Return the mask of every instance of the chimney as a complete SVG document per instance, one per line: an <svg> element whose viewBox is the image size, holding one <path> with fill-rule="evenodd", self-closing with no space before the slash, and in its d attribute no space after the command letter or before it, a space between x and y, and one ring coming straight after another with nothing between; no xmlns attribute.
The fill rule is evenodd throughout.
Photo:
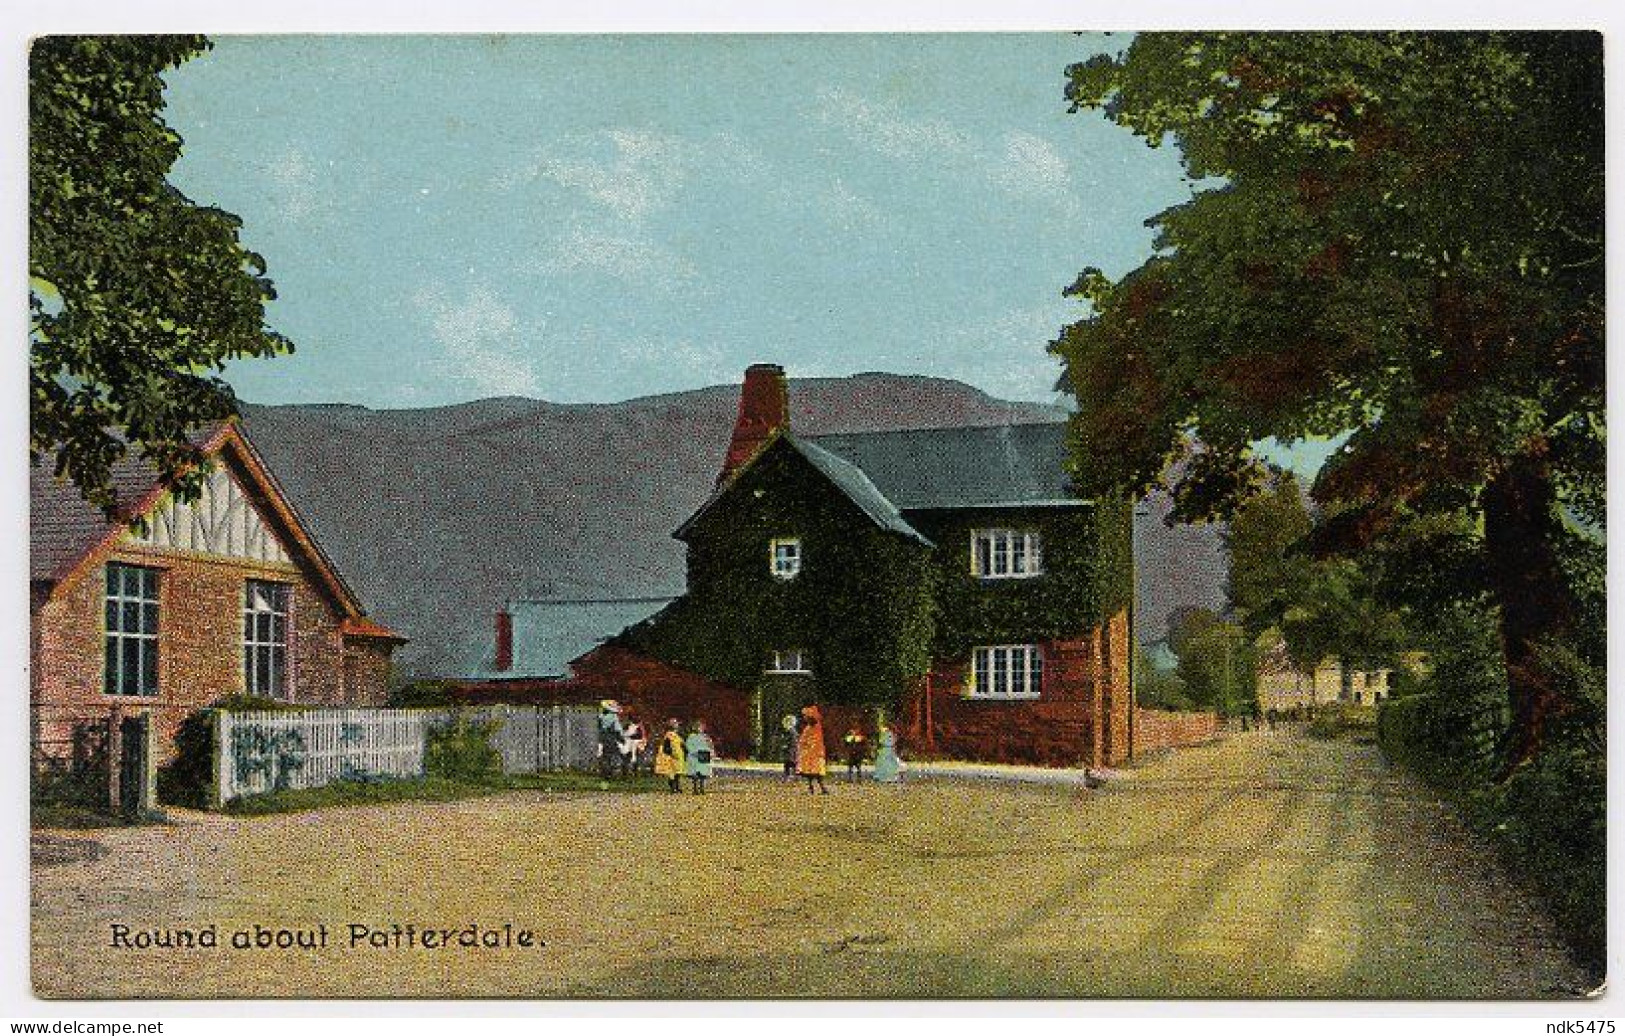
<svg viewBox="0 0 1625 1036"><path fill-rule="evenodd" d="M495 614L496 628L495 670L501 672L511 671L513 664L513 628L511 611L505 606Z"/></svg>
<svg viewBox="0 0 1625 1036"><path fill-rule="evenodd" d="M751 458L773 432L788 427L789 419L787 382L784 370L780 364L752 364L746 370L740 396L738 416L718 483L723 482Z"/></svg>

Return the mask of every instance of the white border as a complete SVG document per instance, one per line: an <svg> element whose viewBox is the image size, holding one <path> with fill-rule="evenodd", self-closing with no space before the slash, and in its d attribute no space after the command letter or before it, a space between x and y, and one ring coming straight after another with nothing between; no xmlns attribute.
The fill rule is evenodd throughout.
<svg viewBox="0 0 1625 1036"><path fill-rule="evenodd" d="M1625 24L1622 5L1568 0L1542 2L1375 0L1312 9L1301 0L1261 0L1223 5L1185 0L1018 0L970 5L930 0L794 0L718 0L685 4L648 0L570 6L514 0L459 0L455 3L282 0L274 5L232 6L213 0L9 0L3 22L3 179L6 183L0 296L14 301L0 311L6 341L26 342L25 288L26 182L26 39L50 32L334 33L339 32L762 32L979 31L1189 28L1596 28L1611 32ZM41 1002L28 989L26 661L26 359L19 343L3 369L11 405L0 407L0 470L5 480L0 498L11 532L0 544L0 649L9 697L0 715L0 753L12 777L0 811L0 1016L46 1020L75 1018L190 1019L165 1031L198 1032L200 1020L226 1016L247 1032L269 1032L269 1024L251 1018L301 1017L317 1031L338 1031L337 1019L393 1019L391 1030L442 1031L446 1017L493 1019L537 1016L729 1018L704 1024L706 1034L810 1031L813 1023L759 1019L789 1015L820 1019L819 1029L864 1027L847 1019L916 1017L936 1019L1080 1017L1135 1019L1118 1025L1157 1033L1207 1018L1232 1031L1301 1033L1311 1027L1290 1020L1315 1018L1314 1030L1369 1033L1371 1019L1410 1019L1405 1028L1436 1030L1444 1018L1498 1019L1474 1025L1489 1032L1545 1033L1545 1021L1606 1016L1619 1010L1617 994L1580 1004L1320 1002L892 1002L603 1004L594 1002L424 1001ZM1613 895L1610 925L1610 973L1623 975L1620 896ZM1610 827L1621 831L1622 767L1610 766ZM1624 111L1625 76L1610 60L1607 101L1611 112ZM1609 166L1620 169L1616 117L1609 126ZM1609 269L1610 295L1621 297L1617 254ZM1610 853L1610 888L1622 887L1617 853ZM670 1036L684 1036L697 1025L678 1021ZM1616 377L1609 385L1610 409L1619 403ZM1610 210L1618 211L1620 192L1610 189ZM1619 485L1617 450L1609 482ZM1611 720L1625 707L1615 696Z"/></svg>

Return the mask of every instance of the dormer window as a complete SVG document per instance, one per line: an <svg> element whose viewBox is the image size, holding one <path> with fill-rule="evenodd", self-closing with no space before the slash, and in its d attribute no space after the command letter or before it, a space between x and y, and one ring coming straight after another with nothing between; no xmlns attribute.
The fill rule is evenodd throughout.
<svg viewBox="0 0 1625 1036"><path fill-rule="evenodd" d="M771 651L766 669L767 673L788 674L806 674L811 672L806 654L802 649L786 649Z"/></svg>
<svg viewBox="0 0 1625 1036"><path fill-rule="evenodd" d="M801 569L802 553L800 538L776 538L771 541L770 552L770 565L772 574L779 579L788 580L798 575Z"/></svg>
<svg viewBox="0 0 1625 1036"><path fill-rule="evenodd" d="M1005 528L973 529L971 537L971 570L974 575L986 579L1029 578L1043 574L1041 536L1037 531Z"/></svg>

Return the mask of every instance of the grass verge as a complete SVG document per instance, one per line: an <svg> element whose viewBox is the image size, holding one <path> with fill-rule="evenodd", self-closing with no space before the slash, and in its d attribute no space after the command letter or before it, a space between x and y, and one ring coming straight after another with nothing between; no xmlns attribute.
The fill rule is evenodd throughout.
<svg viewBox="0 0 1625 1036"><path fill-rule="evenodd" d="M665 783L646 776L603 781L595 775L578 773L547 773L543 774L505 776L478 781L458 780L435 777L415 779L371 781L339 781L318 788L285 790L233 800L225 805L223 813L240 816L254 816L313 810L331 807L407 801L454 801L513 791L643 793L663 789Z"/></svg>

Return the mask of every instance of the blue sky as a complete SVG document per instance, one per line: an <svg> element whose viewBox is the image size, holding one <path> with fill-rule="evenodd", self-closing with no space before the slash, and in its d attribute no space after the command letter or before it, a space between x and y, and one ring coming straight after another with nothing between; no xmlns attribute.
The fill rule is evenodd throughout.
<svg viewBox="0 0 1625 1036"><path fill-rule="evenodd" d="M1120 274L1149 254L1148 216L1190 195L1172 149L1154 150L1095 114L1065 114L1063 67L1123 39L1057 33L863 36L396 36L218 37L213 51L168 74L169 120L187 141L172 178L187 195L241 215L245 243L265 256L280 293L268 320L298 344L295 356L233 363L226 376L252 402L353 402L375 407L431 406L496 395L598 402L735 381L747 363L776 360L801 377L879 370L956 377L1002 397L1050 401L1058 368L1043 346L1080 309L1059 293L1086 264Z"/></svg>

